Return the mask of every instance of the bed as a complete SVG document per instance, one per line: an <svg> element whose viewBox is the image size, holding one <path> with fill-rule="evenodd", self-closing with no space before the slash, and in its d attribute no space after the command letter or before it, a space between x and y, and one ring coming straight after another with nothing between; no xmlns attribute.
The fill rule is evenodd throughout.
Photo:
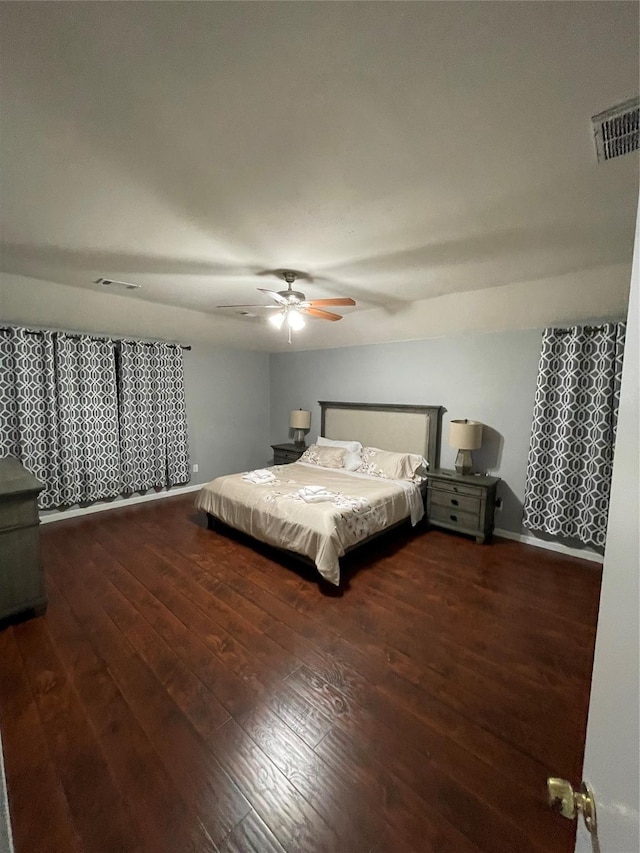
<svg viewBox="0 0 640 853"><path fill-rule="evenodd" d="M220 477L204 486L197 496L196 507L207 512L210 527L218 520L263 542L310 560L323 578L336 586L340 584L340 559L345 553L408 520L415 525L424 515L424 466L416 467L418 459L423 459L430 468L438 467L442 406L349 403L320 401L321 417L320 441L328 440L324 450L314 445L302 459L290 464ZM344 466L352 450L332 452L330 443L361 443L363 449L359 470L347 470ZM385 472L398 473L399 454L407 455L415 469L415 477L407 477L403 459L402 477L381 476ZM341 467L326 467L330 458Z"/></svg>

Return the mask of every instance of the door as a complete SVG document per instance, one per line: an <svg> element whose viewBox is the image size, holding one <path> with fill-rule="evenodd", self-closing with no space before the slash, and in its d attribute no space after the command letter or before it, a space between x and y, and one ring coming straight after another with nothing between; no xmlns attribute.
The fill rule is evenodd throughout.
<svg viewBox="0 0 640 853"><path fill-rule="evenodd" d="M638 853L640 849L640 833L638 812L640 744L639 725L639 580L640 568L639 539L639 417L638 413L639 371L638 322L640 309L638 293L640 270L639 254L640 215L637 223L616 446L614 461L610 507L588 724L583 778L591 785L595 796L598 824L597 841L594 845L581 820L578 831L575 853Z"/></svg>

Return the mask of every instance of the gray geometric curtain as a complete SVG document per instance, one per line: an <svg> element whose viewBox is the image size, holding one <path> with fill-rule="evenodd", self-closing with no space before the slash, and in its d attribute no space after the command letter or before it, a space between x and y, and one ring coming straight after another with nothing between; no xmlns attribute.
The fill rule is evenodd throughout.
<svg viewBox="0 0 640 853"><path fill-rule="evenodd" d="M20 328L12 327L0 330L0 455L13 455L46 486L39 498L40 508L50 508L86 502L119 494L119 459L117 421L117 392L113 344L81 336L45 331L32 332Z"/></svg>
<svg viewBox="0 0 640 853"><path fill-rule="evenodd" d="M588 545L605 547L612 465L619 400L626 323L608 323L597 327L550 328L544 331L538 374L524 503L523 525L532 530L579 540Z"/></svg>
<svg viewBox="0 0 640 853"><path fill-rule="evenodd" d="M190 476L182 352L181 347L164 343L118 342L81 335L9 327L0 329L0 456L15 455L45 486L38 503L44 509L89 502L155 486L168 486L189 481Z"/></svg>
<svg viewBox="0 0 640 853"><path fill-rule="evenodd" d="M83 335L74 336L58 333L55 337L55 351L60 450L59 461L60 466L57 501L54 506L91 502L102 498L118 496L121 492L118 432L118 408L115 351L112 341L97 340Z"/></svg>
<svg viewBox="0 0 640 853"><path fill-rule="evenodd" d="M45 506L52 506L56 496L59 477L59 442L55 374L53 333L32 334L23 329L13 328L0 329L0 456L14 456L47 488L40 494Z"/></svg>
<svg viewBox="0 0 640 853"><path fill-rule="evenodd" d="M124 492L142 491L152 487L168 486L188 482L190 474L182 350L180 346L158 342L121 341L119 347L120 441L122 483Z"/></svg>

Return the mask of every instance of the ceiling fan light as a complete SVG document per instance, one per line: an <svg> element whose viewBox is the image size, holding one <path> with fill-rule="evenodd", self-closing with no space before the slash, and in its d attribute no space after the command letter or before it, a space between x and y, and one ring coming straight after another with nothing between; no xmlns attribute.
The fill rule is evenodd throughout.
<svg viewBox="0 0 640 853"><path fill-rule="evenodd" d="M285 312L278 312L270 315L268 319L271 324L278 330L282 327L285 317Z"/></svg>
<svg viewBox="0 0 640 853"><path fill-rule="evenodd" d="M287 313L287 322L290 328L295 331L302 329L305 325L305 321L302 315L298 310L294 309L290 309Z"/></svg>

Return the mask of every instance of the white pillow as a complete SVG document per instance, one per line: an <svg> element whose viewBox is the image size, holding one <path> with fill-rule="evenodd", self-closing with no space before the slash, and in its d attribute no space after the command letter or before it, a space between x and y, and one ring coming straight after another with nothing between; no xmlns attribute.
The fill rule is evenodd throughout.
<svg viewBox="0 0 640 853"><path fill-rule="evenodd" d="M334 440L319 436L315 443L321 446L343 447L346 451L344 462L344 469L350 471L355 471L362 463L361 455L362 445L359 441L350 441Z"/></svg>

